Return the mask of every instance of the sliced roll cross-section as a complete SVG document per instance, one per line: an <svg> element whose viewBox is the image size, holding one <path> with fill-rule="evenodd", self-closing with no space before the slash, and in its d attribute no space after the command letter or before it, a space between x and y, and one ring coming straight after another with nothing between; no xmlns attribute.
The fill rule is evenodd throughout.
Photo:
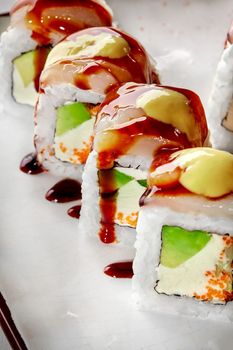
<svg viewBox="0 0 233 350"><path fill-rule="evenodd" d="M0 89L0 98L5 108L9 112L20 115L23 112L33 112L26 105L34 106L36 101L39 88L39 78L49 52L51 48L68 35L86 28L112 25L112 11L106 4L104 0L88 0L84 1L80 0L18 0L11 10L11 24L7 31L3 34L1 39L0 62L0 72L5 82Z"/></svg>
<svg viewBox="0 0 233 350"><path fill-rule="evenodd" d="M177 314L185 314L198 317L229 320L233 321L233 225L233 156L229 153L208 148L193 148L179 151L167 156L160 163L155 158L148 177L148 190L141 200L141 207L138 220L136 245L137 251L134 263L134 278L133 282L134 294L139 305L143 308Z"/></svg>
<svg viewBox="0 0 233 350"><path fill-rule="evenodd" d="M153 85L126 83L110 92L101 106L97 117L93 150L88 159L83 178L83 202L80 226L92 235L99 236L104 243L114 243L118 242L129 243L135 241L135 229L137 222L140 196L146 191L148 170L155 155L165 152L171 153L180 149L201 146L206 142L207 134L207 128L204 111L197 95L190 91L176 88ZM89 229L85 224L87 217L90 223Z"/></svg>
<svg viewBox="0 0 233 350"><path fill-rule="evenodd" d="M93 129L99 104L103 101L107 93L111 88L120 83L130 81L151 83L157 76L143 47L134 39L124 33L112 28L99 27L84 30L70 36L53 48L48 57L45 68L41 76L39 100L36 109L35 119L36 123L35 132L35 143L39 162L48 170L53 172L81 178L82 170L91 149L93 138Z"/></svg>

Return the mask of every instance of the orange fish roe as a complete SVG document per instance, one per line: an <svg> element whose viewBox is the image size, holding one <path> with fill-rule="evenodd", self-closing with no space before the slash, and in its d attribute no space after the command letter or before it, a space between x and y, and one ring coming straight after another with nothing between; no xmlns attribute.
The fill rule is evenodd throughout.
<svg viewBox="0 0 233 350"><path fill-rule="evenodd" d="M128 225L134 228L136 228L138 217L138 212L134 212L129 215L125 215L124 213L120 212L118 212L115 217L115 221L116 220L122 225Z"/></svg>
<svg viewBox="0 0 233 350"><path fill-rule="evenodd" d="M62 153L66 153L67 152L67 148L62 141L61 143L60 141L59 146L59 147Z"/></svg>
<svg viewBox="0 0 233 350"><path fill-rule="evenodd" d="M205 271L205 275L207 279L206 287L206 293L201 295L196 293L192 294L196 299L204 301L210 301L226 303L228 301L233 301L233 292L228 292L229 286L233 286L233 277L232 275L233 271L229 271L223 270L221 271L218 265L216 265L216 269L212 271ZM219 262L221 267L226 263L229 269L233 269L233 262L226 262L227 254L227 250L233 246L233 237L227 235L223 235L222 239L224 243L224 249L222 249L219 255Z"/></svg>
<svg viewBox="0 0 233 350"><path fill-rule="evenodd" d="M86 104L86 108L87 106L92 117L96 117L100 108L99 109L99 105L96 105Z"/></svg>
<svg viewBox="0 0 233 350"><path fill-rule="evenodd" d="M109 169L113 166L114 162L113 160L116 159L118 155L117 152L113 151L103 151L98 154L98 168L101 169Z"/></svg>
<svg viewBox="0 0 233 350"><path fill-rule="evenodd" d="M223 240L226 245L228 246L233 245L233 237L225 235L224 237L223 235Z"/></svg>
<svg viewBox="0 0 233 350"><path fill-rule="evenodd" d="M75 156L70 159L74 159L74 163L77 164L85 164L89 155L91 151L93 140L93 136L91 136L89 142L87 142L83 141L83 146L85 146L81 149L76 149L78 148L73 149L73 154Z"/></svg>
<svg viewBox="0 0 233 350"><path fill-rule="evenodd" d="M192 294L196 299L206 301L213 301L213 300L222 302L226 302L233 299L233 292L231 293L225 290L226 288L227 290L228 285L232 283L232 273L226 271L222 271L218 276L216 276L216 272L210 271L206 271L205 274L206 277L210 277L208 280L206 288L207 291L206 294L199 295L196 293Z"/></svg>
<svg viewBox="0 0 233 350"><path fill-rule="evenodd" d="M224 259L225 253L225 249L223 249L220 254L220 255L219 259L222 260Z"/></svg>
<svg viewBox="0 0 233 350"><path fill-rule="evenodd" d="M45 151L45 148L42 148L39 153L39 154L44 155Z"/></svg>
<svg viewBox="0 0 233 350"><path fill-rule="evenodd" d="M53 147L52 149L49 144L47 147L47 148L50 156L54 156L55 155L55 151Z"/></svg>

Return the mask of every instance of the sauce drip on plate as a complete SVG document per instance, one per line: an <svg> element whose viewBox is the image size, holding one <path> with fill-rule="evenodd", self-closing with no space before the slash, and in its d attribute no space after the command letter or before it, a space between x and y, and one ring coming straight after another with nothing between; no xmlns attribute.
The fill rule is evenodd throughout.
<svg viewBox="0 0 233 350"><path fill-rule="evenodd" d="M20 170L25 173L28 174L32 175L36 175L44 172L44 171L41 165L38 163L36 154L34 153L30 153L24 157L20 164Z"/></svg>
<svg viewBox="0 0 233 350"><path fill-rule="evenodd" d="M45 198L49 201L59 203L65 203L81 199L81 186L79 182L75 180L69 179L64 179L56 184L47 192Z"/></svg>
<svg viewBox="0 0 233 350"><path fill-rule="evenodd" d="M76 205L78 206L75 206L69 209L67 212L68 215L73 218L78 219L80 218L81 205Z"/></svg>
<svg viewBox="0 0 233 350"><path fill-rule="evenodd" d="M109 276L115 278L127 278L131 279L133 276L133 266L132 268L133 262L131 261L127 261L125 262L119 262L113 263L109 265L104 268L104 273Z"/></svg>

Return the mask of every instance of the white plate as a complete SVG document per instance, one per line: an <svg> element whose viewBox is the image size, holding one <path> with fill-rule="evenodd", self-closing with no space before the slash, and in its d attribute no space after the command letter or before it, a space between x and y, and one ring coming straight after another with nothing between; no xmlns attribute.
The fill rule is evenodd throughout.
<svg viewBox="0 0 233 350"><path fill-rule="evenodd" d="M133 257L133 250L107 246L95 241L87 240L77 232L77 222L66 215L66 209L71 205L55 205L44 200L44 193L58 180L48 175L27 176L19 171L18 166L22 157L33 149L32 140L33 121L25 119L23 115L16 119L3 114L0 118L0 157L1 163L0 182L1 186L0 197L1 202L0 271L1 288L11 309L15 321L29 348L35 350L65 350L88 349L179 350L232 349L232 325L200 321L157 314L137 312L131 302L131 280L113 280L103 274L103 268L109 263ZM116 17L123 28L140 39L153 56L157 57L163 83L190 88L197 92L205 105L209 94L214 71L222 50L226 32L230 24L233 6L231 0L211 0L135 1L111 0L110 4L114 9Z"/></svg>

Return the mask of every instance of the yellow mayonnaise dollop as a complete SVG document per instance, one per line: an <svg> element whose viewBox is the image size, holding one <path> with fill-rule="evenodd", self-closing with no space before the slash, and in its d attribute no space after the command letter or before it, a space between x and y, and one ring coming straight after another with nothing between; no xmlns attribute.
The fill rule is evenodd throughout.
<svg viewBox="0 0 233 350"><path fill-rule="evenodd" d="M187 135L187 138L191 141L198 139L200 133L199 128L197 131L197 126L193 112L189 105L188 99L182 94L178 92L171 90L158 87L143 94L137 99L137 107L143 109L147 115L155 119L164 123L169 124L176 128Z"/></svg>
<svg viewBox="0 0 233 350"><path fill-rule="evenodd" d="M173 179L172 174L178 169L177 175L179 183L189 191L196 194L212 198L216 198L233 192L233 155L227 152L208 148L195 148L191 149L188 149L176 152L171 156L172 161L159 167L150 175L151 181L156 186L156 177L158 176L160 183L164 173L166 178L171 175L172 181Z"/></svg>
<svg viewBox="0 0 233 350"><path fill-rule="evenodd" d="M90 58L98 56L111 58L114 59L121 58L125 56L130 52L130 48L126 40L120 36L109 34L111 33L102 33L97 35L93 35L87 34L76 37L76 41L64 41L59 44L53 48L49 55L47 60L46 65L47 66L61 60L70 59L73 57L75 59L86 57Z"/></svg>

